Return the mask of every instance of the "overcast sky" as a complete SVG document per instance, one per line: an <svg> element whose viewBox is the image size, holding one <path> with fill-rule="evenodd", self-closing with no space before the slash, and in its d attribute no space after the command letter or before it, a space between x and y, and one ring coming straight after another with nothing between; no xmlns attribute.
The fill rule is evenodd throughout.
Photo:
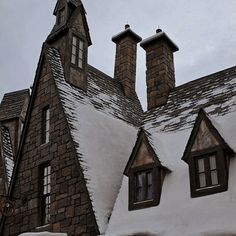
<svg viewBox="0 0 236 236"><path fill-rule="evenodd" d="M111 37L124 29L124 25L129 23L132 29L144 39L154 34L158 26L169 35L172 40L179 46L180 51L175 54L175 62L176 80L178 85L217 71L236 65L236 0L149 0L145 1L141 0L84 0L83 2L87 12L87 19L93 44L89 49L89 63L108 74L112 76L114 68L115 46L111 41ZM20 89L26 88L32 85L39 57L42 44L46 38L54 24L55 19L52 13L57 0L0 0L0 100L4 93ZM137 78L137 88L138 94L144 105L146 96L145 75L145 55L143 50L139 47L138 51Z"/></svg>

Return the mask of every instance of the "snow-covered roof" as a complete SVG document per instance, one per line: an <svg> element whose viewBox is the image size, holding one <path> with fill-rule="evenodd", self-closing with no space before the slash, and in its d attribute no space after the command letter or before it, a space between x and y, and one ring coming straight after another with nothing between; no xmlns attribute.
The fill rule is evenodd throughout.
<svg viewBox="0 0 236 236"><path fill-rule="evenodd" d="M10 135L9 129L3 126L1 128L1 139L2 153L3 163L5 167L7 180L8 184L10 184L10 183L12 176L14 165L14 161L13 152Z"/></svg>
<svg viewBox="0 0 236 236"><path fill-rule="evenodd" d="M235 185L236 177L236 162L235 158L231 159L229 170L229 183L228 191L212 195L196 198L191 198L190 194L189 171L188 165L181 159L199 110L201 107L205 110L212 123L232 149L236 151L236 66L227 70L222 71L175 88L171 93L167 104L163 106L147 112L144 119L144 127L150 135L150 139L159 159L167 165L172 171L166 175L163 185L160 203L158 206L148 208L140 210L128 211L128 177L124 176L123 181L109 224L106 235L125 235L142 234L175 236L184 235L223 235L234 235L236 232L236 226L233 222L235 217L236 207L236 189Z"/></svg>
<svg viewBox="0 0 236 236"><path fill-rule="evenodd" d="M67 236L67 234L65 233L56 233L44 232L34 233L36 232L32 233L25 233L18 235L21 236Z"/></svg>
<svg viewBox="0 0 236 236"><path fill-rule="evenodd" d="M141 106L137 98L133 100L126 98L123 94L120 85L114 80L95 69L89 66L89 70L87 92L72 86L65 81L63 69L59 53L56 49L48 48L48 59L59 94L70 128L73 140L77 149L77 154L85 176L88 190L91 198L93 207L101 235L104 233L119 190L121 185L123 172L135 141L138 129L136 127L141 124L142 112Z"/></svg>

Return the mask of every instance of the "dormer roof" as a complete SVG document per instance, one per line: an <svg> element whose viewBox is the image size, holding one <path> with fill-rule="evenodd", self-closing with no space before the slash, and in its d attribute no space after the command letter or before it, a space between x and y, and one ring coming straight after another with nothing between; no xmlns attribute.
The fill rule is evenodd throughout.
<svg viewBox="0 0 236 236"><path fill-rule="evenodd" d="M229 146L219 132L210 119L207 115L205 111L201 108L196 119L195 123L193 128L189 139L185 149L184 154L182 158L185 162L188 162L188 158L190 153L195 151L209 148L213 148L216 146L221 146L223 150L224 149L228 149L231 153L235 153L234 152Z"/></svg>

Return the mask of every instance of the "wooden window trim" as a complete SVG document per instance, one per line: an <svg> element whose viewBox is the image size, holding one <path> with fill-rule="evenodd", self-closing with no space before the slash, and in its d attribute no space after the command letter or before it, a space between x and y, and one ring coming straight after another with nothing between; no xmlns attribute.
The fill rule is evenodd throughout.
<svg viewBox="0 0 236 236"><path fill-rule="evenodd" d="M217 146L217 147L205 149L206 150L196 151L190 154L189 161L189 171L190 179L191 197L196 198L194 197L199 197L203 196L217 193L225 191L227 191L228 187L228 176L229 162L228 158L225 154L224 150L222 146ZM216 185L210 185L209 182L209 178L207 178L208 183L206 184L209 185L203 188L199 188L199 187L197 179L198 172L197 174L196 160L212 154L214 154L216 158L216 164L218 180L218 184Z"/></svg>
<svg viewBox="0 0 236 236"><path fill-rule="evenodd" d="M153 164L149 164L137 167L131 169L129 173L129 210L133 210L146 208L158 205L160 202L161 190L162 186L161 171L163 171L160 167L156 166L153 162ZM137 202L136 199L136 183L135 174L142 171L146 172L147 171L152 171L153 199Z"/></svg>
<svg viewBox="0 0 236 236"><path fill-rule="evenodd" d="M50 192L46 194L44 194L44 186L45 188L44 180L46 176L45 177L44 172L45 168L50 167L51 168L50 162L48 162L41 164L39 167L39 209L40 214L39 221L39 225L42 226L50 224L50 216L49 217L49 221L46 221L46 200L48 196L50 199L51 194L51 190L50 188ZM50 171L50 176L49 174L50 179L50 183L49 184L51 189L51 170ZM50 205L52 204L49 204L49 211L50 209ZM48 214L50 215L50 213Z"/></svg>
<svg viewBox="0 0 236 236"><path fill-rule="evenodd" d="M76 69L79 70L83 71L85 67L85 42L82 38L77 36L74 34L72 34L71 49L71 66ZM80 61L82 62L82 66L80 68L79 64L79 60ZM74 37L76 40L76 45L73 44ZM75 62L72 61L72 57L74 56L75 58ZM73 52L73 48L75 45L75 55ZM81 46L81 42L82 44L82 49ZM81 55L83 56L80 56Z"/></svg>

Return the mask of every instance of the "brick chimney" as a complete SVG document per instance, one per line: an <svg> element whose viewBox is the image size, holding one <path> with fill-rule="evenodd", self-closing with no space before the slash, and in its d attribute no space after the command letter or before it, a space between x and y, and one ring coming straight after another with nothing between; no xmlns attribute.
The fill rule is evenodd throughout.
<svg viewBox="0 0 236 236"><path fill-rule="evenodd" d="M136 63L137 47L137 43L139 43L142 39L142 38L132 31L129 25L125 25L125 30L118 34L112 37L112 41L117 44L116 45L116 56L115 63L114 78L118 80L121 84L125 95L129 98L132 98L136 96L135 88L136 76Z"/></svg>
<svg viewBox="0 0 236 236"><path fill-rule="evenodd" d="M147 95L148 110L164 105L167 101L170 92L175 86L175 81L174 62L173 53L179 50L175 43L160 29L156 30L156 34L142 41L140 45L146 52L146 66L147 68L146 73Z"/></svg>

